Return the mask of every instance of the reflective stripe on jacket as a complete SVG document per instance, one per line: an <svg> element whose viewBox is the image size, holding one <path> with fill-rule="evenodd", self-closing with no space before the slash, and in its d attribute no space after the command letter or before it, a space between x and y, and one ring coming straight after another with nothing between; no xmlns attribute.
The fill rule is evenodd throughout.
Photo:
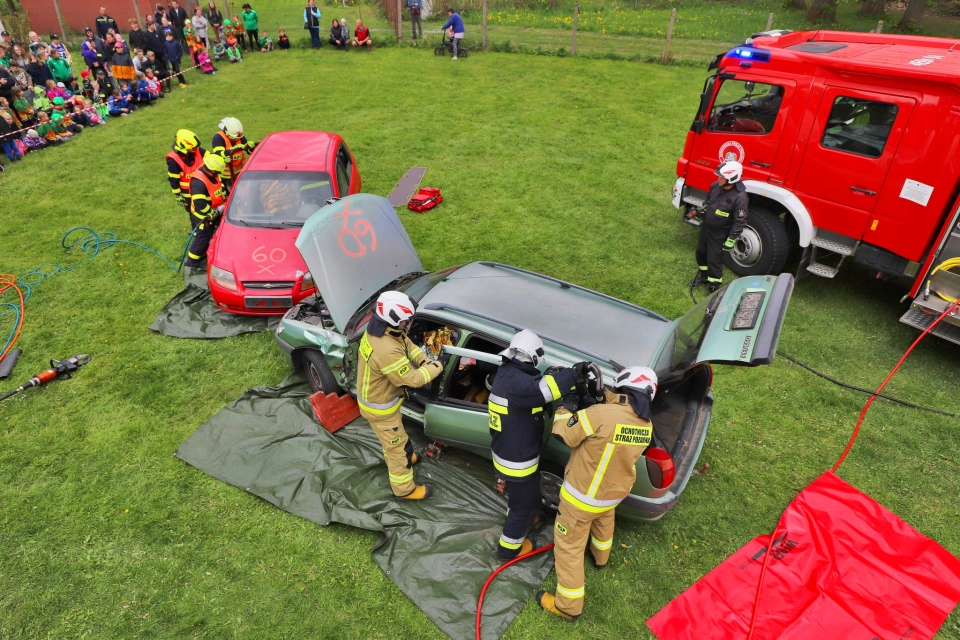
<svg viewBox="0 0 960 640"><path fill-rule="evenodd" d="M615 508L630 492L636 479L635 465L644 451L652 442L653 426L651 422L638 416L629 403L627 396L606 391L606 404L597 404L573 414L561 409L555 415L552 432L566 443L572 450L561 489L561 498L586 512L599 513Z"/></svg>
<svg viewBox="0 0 960 640"><path fill-rule="evenodd" d="M214 135L212 142L212 152L219 154L225 159L226 166L222 174L223 178L230 179L237 175L242 168L246 160L247 154L251 152L252 147L245 137L241 137L239 141L234 141L221 132Z"/></svg>
<svg viewBox="0 0 960 640"><path fill-rule="evenodd" d="M513 359L500 366L491 388L488 405L492 457L497 474L506 480L523 478L537 472L544 428L544 409L549 409L553 403L576 385L578 375L571 369L564 369L550 375L542 375L534 365Z"/></svg>
<svg viewBox="0 0 960 640"><path fill-rule="evenodd" d="M191 180L194 173L201 167L203 160L203 149L192 151L192 162L188 162L187 157L174 150L170 151L166 156L168 167L168 176L172 189L175 194L178 192L186 198L190 195Z"/></svg>
<svg viewBox="0 0 960 640"><path fill-rule="evenodd" d="M442 365L426 357L421 348L414 345L404 333L393 329L387 329L383 336L378 337L365 333L361 339L358 352L357 399L362 412L376 416L391 415L400 409L403 392L402 387L419 388L432 382L442 371Z"/></svg>
<svg viewBox="0 0 960 640"><path fill-rule="evenodd" d="M190 188L191 206L191 212L193 216L202 219L208 218L214 209L224 202L226 195L223 185L219 178L212 179L203 172L198 170L194 173Z"/></svg>

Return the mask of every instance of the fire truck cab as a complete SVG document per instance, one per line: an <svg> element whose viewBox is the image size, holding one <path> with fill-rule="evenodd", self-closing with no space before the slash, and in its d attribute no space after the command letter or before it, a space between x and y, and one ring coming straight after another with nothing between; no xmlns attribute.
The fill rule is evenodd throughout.
<svg viewBox="0 0 960 640"><path fill-rule="evenodd" d="M924 329L952 297L960 297L960 276L950 272L949 258L960 257L960 201L960 41L923 37L822 31L802 32L772 31L758 34L713 61L677 169L672 201L690 224L699 224L698 214L719 162L736 159L744 165L744 183L751 202L746 228L725 262L738 275L779 274L793 246L803 248L799 271L831 279L847 257L882 275L903 279L915 300L901 321ZM960 344L960 318L946 318L933 333Z"/></svg>

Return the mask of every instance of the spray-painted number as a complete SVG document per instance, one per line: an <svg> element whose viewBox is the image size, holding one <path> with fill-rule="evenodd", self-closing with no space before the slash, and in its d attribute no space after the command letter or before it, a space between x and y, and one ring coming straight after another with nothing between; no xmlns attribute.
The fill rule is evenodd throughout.
<svg viewBox="0 0 960 640"><path fill-rule="evenodd" d="M341 213L335 214L335 218L343 218L343 225L338 236L340 246L344 253L353 258L364 256L368 247L361 238L369 235L369 247L371 252L376 251L377 245L375 232L371 224L365 219L354 220L352 229L349 225L349 216L363 214L361 210L350 210L348 202ZM350 236L351 240L345 242L345 236Z"/></svg>
<svg viewBox="0 0 960 640"><path fill-rule="evenodd" d="M258 273L268 272L273 275L275 275L272 269L276 263L281 262L286 259L286 252L282 248L276 247L270 250L269 253L264 252L265 246L261 245L253 250L251 257L254 261L260 263L268 262L272 263L268 265L261 264Z"/></svg>

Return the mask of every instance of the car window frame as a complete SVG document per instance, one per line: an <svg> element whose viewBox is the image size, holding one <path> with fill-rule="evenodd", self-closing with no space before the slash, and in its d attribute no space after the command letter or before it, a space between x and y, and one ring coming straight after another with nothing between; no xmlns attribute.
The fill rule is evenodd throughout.
<svg viewBox="0 0 960 640"><path fill-rule="evenodd" d="M441 376L442 381L437 390L435 397L431 397L431 402L439 404L450 404L462 408L474 410L480 413L486 413L488 409L486 403L482 404L448 397L449 385L452 379L453 363L458 362L461 356L457 356L456 359L451 358L451 363ZM461 338L457 346L465 349L468 341L475 336L491 343L501 345L504 350L509 346L508 342L485 333L465 326L436 318L428 315L423 316L437 322L443 323L448 326L452 326L459 330Z"/></svg>
<svg viewBox="0 0 960 640"><path fill-rule="evenodd" d="M341 142L337 150L335 158L335 173L340 198L345 197L350 194L350 172L348 169L347 163L343 160L345 145Z"/></svg>

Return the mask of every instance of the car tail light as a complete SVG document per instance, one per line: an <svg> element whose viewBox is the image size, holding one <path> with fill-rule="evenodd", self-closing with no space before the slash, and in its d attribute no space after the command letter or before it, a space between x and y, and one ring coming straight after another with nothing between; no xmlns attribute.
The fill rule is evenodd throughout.
<svg viewBox="0 0 960 640"><path fill-rule="evenodd" d="M236 280L233 274L227 270L212 266L210 270L210 278L214 283L223 288L236 292L237 290Z"/></svg>
<svg viewBox="0 0 960 640"><path fill-rule="evenodd" d="M669 487L673 482L675 474L675 468L674 463L669 453L664 449L657 447L649 447L644 453L648 475L653 487L657 489L663 489Z"/></svg>

